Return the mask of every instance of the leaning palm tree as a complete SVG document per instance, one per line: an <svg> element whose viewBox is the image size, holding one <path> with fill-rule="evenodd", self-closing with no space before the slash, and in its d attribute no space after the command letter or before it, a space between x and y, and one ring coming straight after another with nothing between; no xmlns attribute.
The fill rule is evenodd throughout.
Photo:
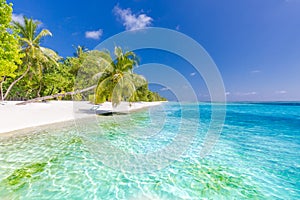
<svg viewBox="0 0 300 200"><path fill-rule="evenodd" d="M95 103L100 103L106 100L111 100L114 107L115 107L123 100L129 100L130 98L134 94L137 89L143 85L147 84L145 79L143 76L133 73L133 68L138 64L138 60L136 56L133 52L125 52L119 47L115 47L114 53L117 59L113 60L109 52L103 52L102 58L107 65L106 69L101 73L97 75L100 76L96 90L96 94Z"/></svg>
<svg viewBox="0 0 300 200"><path fill-rule="evenodd" d="M22 49L25 55L23 62L27 66L25 71L21 75L21 76L14 81L12 83L8 88L4 98L6 97L14 85L19 81L32 69L33 72L37 77L39 84L39 88L37 94L40 97L40 93L42 84L43 64L51 62L53 64L58 65L57 62L60 58L57 53L50 49L40 46L40 42L43 37L48 36L52 36L51 32L46 29L42 29L39 33L37 32L38 26L40 22L24 17L24 24L17 22L13 22L14 27L19 31L21 46L22 44Z"/></svg>
<svg viewBox="0 0 300 200"><path fill-rule="evenodd" d="M113 59L109 51L98 51L96 50L84 53L84 61L78 71L74 87L74 91L36 98L19 104L24 104L37 101L50 99L59 97L63 97L67 95L76 95L95 90L94 103L101 103L107 100L111 101L115 108L122 100L128 100L130 101L135 100L136 90L148 84L143 76L133 73L133 68L138 64L138 60L136 56L133 52L123 52L120 47L116 47L114 53L117 59ZM93 80L89 78L93 76Z"/></svg>

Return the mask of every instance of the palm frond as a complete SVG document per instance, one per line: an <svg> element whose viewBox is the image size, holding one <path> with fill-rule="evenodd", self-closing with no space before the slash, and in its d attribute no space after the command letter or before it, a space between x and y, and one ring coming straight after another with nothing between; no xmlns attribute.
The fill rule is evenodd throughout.
<svg viewBox="0 0 300 200"><path fill-rule="evenodd" d="M44 29L34 38L33 43L39 43L42 37L48 36L52 36L52 34L49 30L45 29Z"/></svg>

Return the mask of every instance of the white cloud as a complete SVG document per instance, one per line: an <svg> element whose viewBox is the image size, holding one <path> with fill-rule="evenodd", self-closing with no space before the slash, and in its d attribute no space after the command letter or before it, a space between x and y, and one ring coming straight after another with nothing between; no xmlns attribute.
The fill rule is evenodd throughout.
<svg viewBox="0 0 300 200"><path fill-rule="evenodd" d="M192 72L194 73L190 73L190 76L195 76L196 74L196 72Z"/></svg>
<svg viewBox="0 0 300 200"><path fill-rule="evenodd" d="M279 94L286 94L288 92L284 90L279 90L281 91L277 91L274 93Z"/></svg>
<svg viewBox="0 0 300 200"><path fill-rule="evenodd" d="M24 15L22 14L17 14L13 13L12 16L12 21L20 23L22 25L24 25ZM44 25L43 24L40 20L34 19L33 20L34 22L38 22L38 28L40 28Z"/></svg>
<svg viewBox="0 0 300 200"><path fill-rule="evenodd" d="M258 70L255 70L251 71L251 73L260 73L262 71Z"/></svg>
<svg viewBox="0 0 300 200"><path fill-rule="evenodd" d="M92 31L86 31L85 33L85 37L90 39L94 39L96 40L100 39L101 35L102 37L103 31L102 29L98 29L100 30Z"/></svg>
<svg viewBox="0 0 300 200"><path fill-rule="evenodd" d="M226 97L227 96L231 94L230 92L225 92Z"/></svg>
<svg viewBox="0 0 300 200"><path fill-rule="evenodd" d="M17 14L13 13L12 16L12 21L20 23L22 25L24 25L24 18L23 14Z"/></svg>
<svg viewBox="0 0 300 200"><path fill-rule="evenodd" d="M130 8L126 9L121 9L117 4L112 11L116 14L115 15L119 17L125 27L126 30L135 30L144 28L150 26L153 19L150 17L144 14L137 15L133 14Z"/></svg>
<svg viewBox="0 0 300 200"><path fill-rule="evenodd" d="M180 30L180 25L177 25L175 29L178 31Z"/></svg>

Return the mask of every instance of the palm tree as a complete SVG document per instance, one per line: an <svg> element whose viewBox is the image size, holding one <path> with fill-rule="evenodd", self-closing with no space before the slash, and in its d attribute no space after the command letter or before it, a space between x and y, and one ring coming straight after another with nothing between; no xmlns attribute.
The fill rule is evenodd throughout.
<svg viewBox="0 0 300 200"><path fill-rule="evenodd" d="M84 46L78 45L77 47L73 47L75 48L75 52L73 54L74 57L68 57L65 61L70 68L70 73L74 75L75 76L77 76L78 72L80 69L87 56L88 52L88 49Z"/></svg>
<svg viewBox="0 0 300 200"><path fill-rule="evenodd" d="M103 52L102 59L107 65L106 69L101 73L97 75L100 77L96 90L96 94L95 103L100 103L106 100L111 100L114 107L115 107L119 104L121 100L129 100L133 98L129 98L134 94L137 89L143 85L147 84L145 79L143 76L133 73L133 68L138 64L138 60L136 56L133 52L125 52L119 47L115 47L114 54L116 58L114 61L109 53L110 52Z"/></svg>
<svg viewBox="0 0 300 200"><path fill-rule="evenodd" d="M76 52L72 55L74 55L74 57L80 58L83 54L83 53L88 51L88 49L83 45L77 45L79 46L75 47Z"/></svg>
<svg viewBox="0 0 300 200"><path fill-rule="evenodd" d="M36 95L40 96L41 87L42 87L43 64L51 62L53 64L58 65L57 62L60 58L57 53L50 49L40 46L40 42L43 37L48 36L52 36L51 32L47 29L43 29L37 34L37 29L40 22L24 17L24 24L17 22L13 22L14 27L19 31L21 46L22 44L22 49L25 55L23 62L27 66L26 70L22 73L20 77L14 81L12 83L9 87L4 97L5 98L14 85L19 81L32 69L33 73L37 76L39 84L39 88Z"/></svg>
<svg viewBox="0 0 300 200"><path fill-rule="evenodd" d="M160 94L155 94L148 90L148 84L143 76L133 73L134 67L138 64L138 60L136 56L133 52L123 52L120 47L115 47L114 55L117 57L113 59L109 51L98 51L96 50L83 53L84 61L80 67L79 73L77 75L73 91L69 92L55 94L48 96L40 97L18 104L24 104L39 101L51 99L59 97L64 97L68 95L80 95L83 93L89 92L93 90L95 91L95 96L94 103L101 103L107 100L111 101L113 106L115 107L123 100L133 101L140 100L144 101L155 100L152 96L157 96L156 100L165 100L158 95ZM94 77L91 80L90 77ZM147 97L151 97L151 100Z"/></svg>

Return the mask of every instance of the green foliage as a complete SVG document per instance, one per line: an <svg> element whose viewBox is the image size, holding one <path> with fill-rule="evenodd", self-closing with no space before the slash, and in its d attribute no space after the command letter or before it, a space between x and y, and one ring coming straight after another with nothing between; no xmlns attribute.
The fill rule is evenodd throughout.
<svg viewBox="0 0 300 200"><path fill-rule="evenodd" d="M86 50L86 48L82 46L78 46L76 49L76 52L74 53L74 57L67 57L64 62L64 63L68 68L69 66L70 73L74 75L75 76L77 76L78 72L86 57L87 48Z"/></svg>
<svg viewBox="0 0 300 200"><path fill-rule="evenodd" d="M43 78L43 87L41 91L42 96L45 96L59 93L63 93L68 92L73 90L74 82L74 77L69 71L69 69L63 64L61 62L58 66L54 65L51 67L46 68L43 73L44 73Z"/></svg>
<svg viewBox="0 0 300 200"><path fill-rule="evenodd" d="M75 84L76 89L83 89L97 84L97 78L105 69L106 64L104 62L102 58L106 53L101 51L93 50L94 51L90 51L83 53L82 57L84 57L84 59L81 64L79 70L77 71L76 78L76 86Z"/></svg>
<svg viewBox="0 0 300 200"><path fill-rule="evenodd" d="M57 80L61 80L61 76L65 76L64 70L60 66L57 61L61 59L53 50L46 48L40 46L40 42L42 38L48 35L52 36L49 30L44 29L37 33L37 29L39 22L24 17L24 24L13 22L15 30L18 30L20 43L22 46L22 50L25 55L23 59L23 64L19 66L16 72L18 76L23 78L16 83L10 92L9 99L14 100L24 100L33 98L38 96L43 95L52 91L54 92L57 87L53 87L53 83L55 78L57 79L56 82L61 85L69 86L69 84L64 81L57 82ZM12 82L13 84L14 79L8 79L8 83L3 87L7 88ZM52 76L47 76L48 72L53 72Z"/></svg>
<svg viewBox="0 0 300 200"><path fill-rule="evenodd" d="M114 56L117 57L113 60L112 56L108 52L104 52L102 56L103 62L104 67L102 68L104 71L100 73L100 77L96 91L95 98L95 103L101 103L108 100L113 102L113 106L117 106L122 100L129 101L152 101L163 100L157 93L150 92L148 89L148 85L146 80L143 76L133 73L133 68L138 64L138 60L136 56L133 52L125 52L119 47L115 47Z"/></svg>
<svg viewBox="0 0 300 200"><path fill-rule="evenodd" d="M46 67L53 65L58 65L57 61L61 59L53 50L46 48L40 46L40 42L43 37L48 36L53 36L49 30L45 29L41 30L38 34L37 29L40 22L24 17L24 25L18 22L14 22L14 27L19 30L20 40L21 44L23 48L23 52L25 53L24 64L21 68L20 71L25 71L22 68L30 68L31 79L30 80L35 82L36 84L33 85L34 89L36 87L38 88L36 92L38 97L41 95L41 91L44 83L43 74Z"/></svg>
<svg viewBox="0 0 300 200"><path fill-rule="evenodd" d="M76 49L75 57L69 57L64 60L54 51L40 45L41 39L46 36L52 36L51 32L45 28L38 33L38 28L39 22L24 17L24 23L13 22L13 27L10 26L12 9L11 5L6 4L5 0L0 0L1 5L0 12L1 18L0 37L1 41L0 46L0 75L1 91L6 91L4 98L11 100L29 100L37 97L53 95L59 93L63 93L81 90L97 85L95 96L92 91L81 94L77 94L72 97L78 100L89 100L97 103L101 103L105 101L111 101L115 107L121 100L132 101L150 101L165 100L158 95L160 94L149 91L147 82L143 76L133 73L133 69L138 63L137 57L133 52L129 51L124 52L120 47L115 47L113 56L107 51L97 51L99 50L87 51L83 46L78 46ZM13 32L7 30L13 28ZM70 99L70 96L63 99ZM1 92L2 96L5 93Z"/></svg>
<svg viewBox="0 0 300 200"><path fill-rule="evenodd" d="M22 63L22 59L23 55L21 52L20 54L21 48L18 42L18 35L13 31L11 26L10 23L12 15L12 4L7 4L5 0L0 0L0 77L1 89L0 93L3 94L2 85L2 84L6 79L6 77L14 77L16 76L15 72L20 64Z"/></svg>
<svg viewBox="0 0 300 200"><path fill-rule="evenodd" d="M62 63L56 65L48 63L49 64L44 66L41 79L38 78L35 73L31 71L20 81L16 85L12 90L10 94L9 99L20 100L25 100L34 98L38 97L37 93L39 89L41 96L45 96L73 91L74 81L74 76L69 72L69 68ZM67 97L64 99L69 99L72 97ZM13 82L13 79L9 80Z"/></svg>
<svg viewBox="0 0 300 200"><path fill-rule="evenodd" d="M11 19L12 9L12 4L8 4L7 5L6 0L0 0L0 24L6 26L10 23Z"/></svg>
<svg viewBox="0 0 300 200"><path fill-rule="evenodd" d="M163 97L160 96L157 92L153 92L148 89L148 84L145 84L138 88L137 89L133 95L131 96L130 101L143 101L147 102L158 101L167 101L167 99Z"/></svg>
<svg viewBox="0 0 300 200"><path fill-rule="evenodd" d="M103 57L105 57L107 53L108 52L96 51L98 50L89 51L85 50L84 47L79 46L76 50L76 54L75 52L76 57L68 57L64 62L65 67L69 70L69 73L73 76L74 84L74 90L79 90L93 86L97 84L97 80L100 75L102 71L104 71L107 64L103 63L104 61ZM93 93L92 91L84 94L77 94L77 95L73 97L77 100L93 100L95 98L91 97Z"/></svg>

